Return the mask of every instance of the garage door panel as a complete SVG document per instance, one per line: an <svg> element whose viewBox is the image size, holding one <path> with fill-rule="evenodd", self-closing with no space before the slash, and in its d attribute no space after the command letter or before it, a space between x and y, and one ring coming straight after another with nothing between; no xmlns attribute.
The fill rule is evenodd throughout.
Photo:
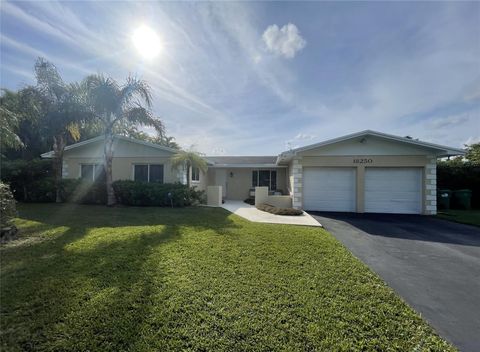
<svg viewBox="0 0 480 352"><path fill-rule="evenodd" d="M365 173L365 212L372 212L395 213L415 213L417 214L422 212L422 172L420 168L366 168Z"/></svg>
<svg viewBox="0 0 480 352"><path fill-rule="evenodd" d="M304 187L303 196L304 208L308 210L329 211L340 211L351 212L355 211L355 181L355 169L351 168L304 168Z"/></svg>

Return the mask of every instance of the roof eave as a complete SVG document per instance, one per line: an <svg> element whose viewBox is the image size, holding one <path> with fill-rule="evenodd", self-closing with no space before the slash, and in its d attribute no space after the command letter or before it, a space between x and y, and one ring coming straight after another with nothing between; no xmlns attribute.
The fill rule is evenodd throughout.
<svg viewBox="0 0 480 352"><path fill-rule="evenodd" d="M444 146L426 142L409 139L397 136L369 130L359 132L355 133L332 139L298 148L282 153L279 155L288 154L296 155L301 152L333 144L360 137L368 136L372 136L386 139L425 148L433 151L437 151L449 153L451 154L448 156L460 155L464 155L465 151L460 149L450 148Z"/></svg>
<svg viewBox="0 0 480 352"><path fill-rule="evenodd" d="M275 164L215 164L210 167L212 168L282 168L287 167Z"/></svg>
<svg viewBox="0 0 480 352"><path fill-rule="evenodd" d="M133 138L120 135L115 135L114 138L120 139L139 144L143 145L157 149L177 154L178 150L168 147L149 142L143 141ZM96 137L70 145L65 147L64 151L66 151L92 143L103 140L104 136L101 135ZM53 151L50 151L42 154L41 155L42 158L53 158Z"/></svg>

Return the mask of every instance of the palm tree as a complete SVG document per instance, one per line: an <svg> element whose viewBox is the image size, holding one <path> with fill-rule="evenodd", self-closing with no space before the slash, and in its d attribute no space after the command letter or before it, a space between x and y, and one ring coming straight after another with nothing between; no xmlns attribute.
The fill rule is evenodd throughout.
<svg viewBox="0 0 480 352"><path fill-rule="evenodd" d="M123 85L119 85L113 78L107 77L101 74L93 75L87 77L84 82L87 87L89 99L89 103L96 118L103 125L104 139L104 162L106 179L107 201L107 205L111 206L115 204L115 197L112 185L112 164L114 151L113 148L114 134L116 127L123 125L136 125L153 126L158 133L164 133L164 126L160 119L154 117L150 111L151 105L151 90L148 84L144 81L129 76ZM141 102L145 103L146 107L142 106Z"/></svg>
<svg viewBox="0 0 480 352"><path fill-rule="evenodd" d="M176 169L180 167L186 167L187 175L187 183L188 187L191 187L191 179L190 174L192 168L197 168L205 173L208 168L207 162L197 153L194 151L191 150L187 151L180 151L171 158L172 168Z"/></svg>
<svg viewBox="0 0 480 352"><path fill-rule="evenodd" d="M24 146L23 142L17 133L18 128L22 117L18 112L19 98L19 93L5 89L2 89L0 99L0 140L2 153L4 148L12 148L17 149Z"/></svg>
<svg viewBox="0 0 480 352"><path fill-rule="evenodd" d="M175 140L175 137L171 136L165 136L164 138L160 138L156 143L170 148L179 150L181 148Z"/></svg>
<svg viewBox="0 0 480 352"><path fill-rule="evenodd" d="M43 127L45 135L49 136L53 141L53 146L54 158L53 158L56 195L56 202L61 202L60 191L60 181L62 177L62 167L64 150L67 144L68 140L78 141L80 137L80 129L79 124L83 121L89 120L92 116L86 103L86 91L82 85L77 83L72 83L68 84L63 81L55 66L43 58L38 58L35 64L35 73L37 82L36 86L30 88L36 91L37 104L42 112L40 119Z"/></svg>

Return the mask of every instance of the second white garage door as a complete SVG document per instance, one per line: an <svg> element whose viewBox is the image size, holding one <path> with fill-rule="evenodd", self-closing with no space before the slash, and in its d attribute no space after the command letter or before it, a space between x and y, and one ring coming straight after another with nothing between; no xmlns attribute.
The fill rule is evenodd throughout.
<svg viewBox="0 0 480 352"><path fill-rule="evenodd" d="M365 168L365 212L384 213L403 213L418 214L422 212L422 170L419 168Z"/></svg>
<svg viewBox="0 0 480 352"><path fill-rule="evenodd" d="M356 208L356 176L355 169L351 168L305 168L304 171L303 205L304 209L308 210L348 212L354 212Z"/></svg>

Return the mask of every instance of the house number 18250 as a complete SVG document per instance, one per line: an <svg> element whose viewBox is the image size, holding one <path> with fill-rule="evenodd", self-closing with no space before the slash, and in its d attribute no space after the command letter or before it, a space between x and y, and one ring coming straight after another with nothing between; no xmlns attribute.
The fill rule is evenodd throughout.
<svg viewBox="0 0 480 352"><path fill-rule="evenodd" d="M361 158L357 159L353 159L353 163L358 164L368 164L373 163L373 160L370 158Z"/></svg>

